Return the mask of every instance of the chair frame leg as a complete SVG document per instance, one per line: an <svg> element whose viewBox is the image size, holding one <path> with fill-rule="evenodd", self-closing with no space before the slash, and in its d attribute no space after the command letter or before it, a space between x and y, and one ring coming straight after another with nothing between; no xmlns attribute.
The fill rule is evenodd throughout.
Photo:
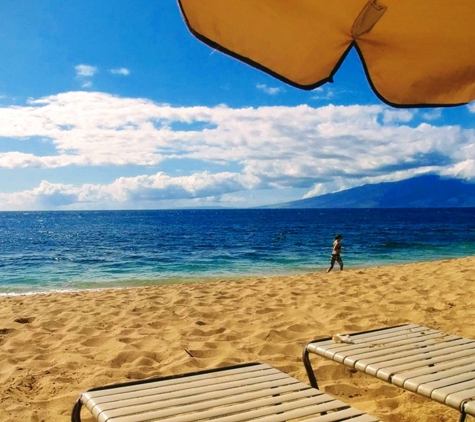
<svg viewBox="0 0 475 422"><path fill-rule="evenodd" d="M303 363L306 370L309 381L311 386L317 389L318 389L318 385L313 368L310 361L309 353L306 345L303 350L302 357Z"/></svg>
<svg viewBox="0 0 475 422"><path fill-rule="evenodd" d="M82 405L82 403L80 399L79 399L75 402L71 415L71 422L81 422L81 418L80 414Z"/></svg>

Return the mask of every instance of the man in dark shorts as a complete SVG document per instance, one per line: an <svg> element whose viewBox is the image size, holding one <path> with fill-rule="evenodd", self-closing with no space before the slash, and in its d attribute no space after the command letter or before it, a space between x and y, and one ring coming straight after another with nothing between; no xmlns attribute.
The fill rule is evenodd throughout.
<svg viewBox="0 0 475 422"><path fill-rule="evenodd" d="M326 272L330 272L333 268L336 261L339 265L340 266L340 270L343 270L343 262L341 258L340 254L343 249L341 245L341 241L344 237L340 234L337 234L333 243L333 248L331 256L331 262L330 266Z"/></svg>

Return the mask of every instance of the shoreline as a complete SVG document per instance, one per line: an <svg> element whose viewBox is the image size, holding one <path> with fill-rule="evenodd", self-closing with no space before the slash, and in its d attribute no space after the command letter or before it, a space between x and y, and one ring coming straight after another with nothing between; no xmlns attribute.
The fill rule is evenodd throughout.
<svg viewBox="0 0 475 422"><path fill-rule="evenodd" d="M236 280L260 277L268 278L271 277L288 277L302 275L312 276L326 272L328 265L316 267L310 271L301 268L287 269L284 271L268 272L264 271L253 274L238 274L232 273L220 275L171 277L162 279L154 278L140 280L134 279L126 279L119 281L111 282L109 287L107 282L97 282L98 287L73 288L65 289L57 288L49 290L19 291L6 292L0 285L0 298L5 297L28 296L51 294L65 294L92 291L117 290L184 284L197 284L218 282L224 279L228 280ZM470 258L473 255L456 256L419 259L416 261L405 261L405 260L370 263L366 265L353 265L345 261L345 271L406 265ZM336 266L332 272L336 272L340 271ZM83 282L82 285L90 284L92 282Z"/></svg>
<svg viewBox="0 0 475 422"><path fill-rule="evenodd" d="M475 256L443 260L362 268L279 276L245 277L193 283L185 283L126 288L0 297L0 410L6 422L22 420L57 422L68 420L74 402L81 392L93 387L139 379L176 374L248 362L268 363L308 384L301 358L302 347L309 341L339 333L349 333L411 322L470 338L475 338L473 295L475 288ZM316 358L314 362L321 389L385 421L393 422L457 420L458 412L359 373L354 373L335 363Z"/></svg>

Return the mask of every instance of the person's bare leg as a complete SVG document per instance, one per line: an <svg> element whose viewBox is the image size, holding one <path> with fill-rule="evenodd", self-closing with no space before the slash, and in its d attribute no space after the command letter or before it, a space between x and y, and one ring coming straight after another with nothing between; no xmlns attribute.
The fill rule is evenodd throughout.
<svg viewBox="0 0 475 422"><path fill-rule="evenodd" d="M337 260L340 267L340 271L343 270L343 262L341 258L342 257L338 257L338 258Z"/></svg>

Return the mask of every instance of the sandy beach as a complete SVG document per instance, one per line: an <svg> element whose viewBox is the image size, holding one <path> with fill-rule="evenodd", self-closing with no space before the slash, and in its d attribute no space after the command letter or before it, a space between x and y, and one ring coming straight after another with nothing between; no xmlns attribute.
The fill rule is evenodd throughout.
<svg viewBox="0 0 475 422"><path fill-rule="evenodd" d="M96 386L158 376L163 376L247 362L265 362L308 383L301 359L302 348L308 341L337 334L412 322L475 339L475 309L473 302L475 287L475 257L459 259L402 265L277 277L241 279L129 289L46 294L0 298L0 412L4 422L32 421L56 422L69 420L72 407L80 392ZM385 421L455 421L458 412L359 373L353 373L342 366L319 358L313 358L321 389Z"/></svg>

